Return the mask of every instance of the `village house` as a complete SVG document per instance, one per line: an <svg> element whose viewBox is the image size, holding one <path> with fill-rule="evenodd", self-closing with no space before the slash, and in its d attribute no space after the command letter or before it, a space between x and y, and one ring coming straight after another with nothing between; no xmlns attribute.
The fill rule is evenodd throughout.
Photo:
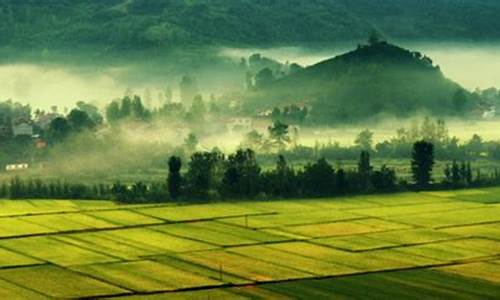
<svg viewBox="0 0 500 300"><path fill-rule="evenodd" d="M5 169L10 172L12 171L25 170L29 168L29 165L26 163L23 163L19 164L10 164L6 165Z"/></svg>
<svg viewBox="0 0 500 300"><path fill-rule="evenodd" d="M12 129L13 131L13 135L14 137L21 136L33 136L33 127L32 125L25 122L24 122L17 125L14 125Z"/></svg>
<svg viewBox="0 0 500 300"><path fill-rule="evenodd" d="M48 129L49 126L52 121L57 118L61 116L60 115L56 113L46 113L37 117L37 118L35 122L37 126L45 130Z"/></svg>

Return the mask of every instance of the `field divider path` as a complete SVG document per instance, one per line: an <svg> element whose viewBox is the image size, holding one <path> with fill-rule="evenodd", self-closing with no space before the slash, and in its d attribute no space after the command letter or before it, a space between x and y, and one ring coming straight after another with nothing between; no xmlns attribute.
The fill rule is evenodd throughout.
<svg viewBox="0 0 500 300"><path fill-rule="evenodd" d="M173 221L165 220L159 221L158 223L148 224L144 224L122 225L106 227L65 230L50 232L34 233L26 234L22 234L14 236L0 236L0 240L11 240L31 237L48 236L67 234L84 233L88 233L119 230L126 229L145 228L153 226L173 224L180 224L197 222L208 221L213 221L225 219L229 218L251 216L272 215L276 213L263 212L263 213L246 214L244 215L232 216L214 217L198 219Z"/></svg>
<svg viewBox="0 0 500 300"><path fill-rule="evenodd" d="M79 299L103 299L119 297L136 296L166 295L180 292L207 291L222 288L233 288L238 287L242 288L247 287L253 287L269 285L279 283L296 282L304 280L316 280L340 278L360 276L371 274L377 274L390 273L398 271L403 271L420 270L438 267L445 267L465 264L463 263L451 263L447 262L445 263L439 263L419 266L372 271L364 271L354 272L350 274L341 274L320 276L295 278L276 280L272 280L249 283L238 284L234 283L227 283L220 285L197 287L182 288L170 291L137 292L133 292L132 294L121 294L92 297L83 297Z"/></svg>

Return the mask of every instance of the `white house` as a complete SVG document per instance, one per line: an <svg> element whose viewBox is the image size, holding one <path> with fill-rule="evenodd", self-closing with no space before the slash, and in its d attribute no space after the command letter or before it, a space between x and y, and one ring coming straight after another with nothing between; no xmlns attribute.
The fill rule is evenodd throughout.
<svg viewBox="0 0 500 300"><path fill-rule="evenodd" d="M10 164L5 166L6 171L10 171L25 170L29 168L29 165L26 163L22 163L20 164Z"/></svg>
<svg viewBox="0 0 500 300"><path fill-rule="evenodd" d="M496 107L494 106L493 105L490 109L483 112L482 117L484 119L491 119L495 117L496 115Z"/></svg>
<svg viewBox="0 0 500 300"><path fill-rule="evenodd" d="M27 123L20 123L20 124L13 126L13 135L16 136L32 136L33 134L33 126Z"/></svg>

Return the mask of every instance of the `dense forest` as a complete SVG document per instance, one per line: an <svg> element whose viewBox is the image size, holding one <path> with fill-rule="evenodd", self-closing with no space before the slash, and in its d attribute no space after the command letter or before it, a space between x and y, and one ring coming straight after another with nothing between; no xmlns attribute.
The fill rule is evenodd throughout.
<svg viewBox="0 0 500 300"><path fill-rule="evenodd" d="M50 50L78 45L83 48L94 47L107 51L118 49L170 48L178 46L201 45L244 45L248 46L314 43L331 43L363 39L369 32L375 29L394 39L437 41L446 40L492 41L500 39L500 21L498 14L500 3L495 0L431 0L417 1L395 0L317 0L299 1L277 0L273 1L261 0L202 0L198 1L176 0L60 0L56 1L18 0L2 0L0 7L0 45L26 49L32 48Z"/></svg>

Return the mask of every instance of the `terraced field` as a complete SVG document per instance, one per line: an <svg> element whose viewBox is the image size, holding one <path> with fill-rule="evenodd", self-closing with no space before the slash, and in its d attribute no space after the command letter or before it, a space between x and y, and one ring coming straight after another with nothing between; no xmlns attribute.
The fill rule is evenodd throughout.
<svg viewBox="0 0 500 300"><path fill-rule="evenodd" d="M120 205L103 201L80 201L42 200L22 201L0 200L0 299L84 298L176 299L323 298L416 299L498 299L500 294L500 188L462 191L415 193L330 199L202 204L180 206L168 205Z"/></svg>

